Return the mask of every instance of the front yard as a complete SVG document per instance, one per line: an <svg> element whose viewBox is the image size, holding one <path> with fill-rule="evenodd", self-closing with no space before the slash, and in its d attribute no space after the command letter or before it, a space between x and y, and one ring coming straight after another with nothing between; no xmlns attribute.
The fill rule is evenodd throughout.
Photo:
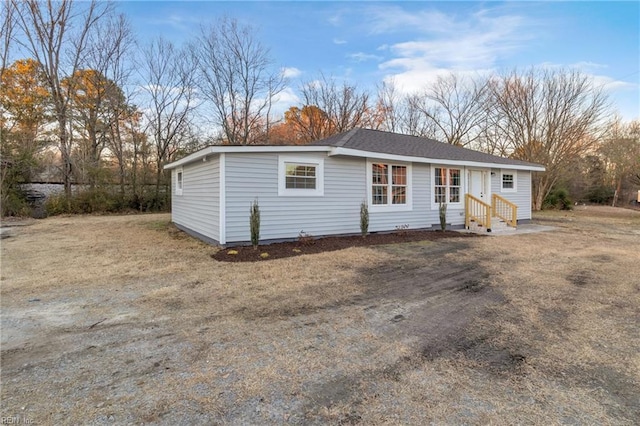
<svg viewBox="0 0 640 426"><path fill-rule="evenodd" d="M1 358L2 400L0 416L40 424L220 424L463 424L551 424L634 424L640 416L640 212L591 206L570 212L546 212L535 216L536 222L557 227L551 232L483 238L457 238L358 248L251 263L221 263L210 258L216 250L169 227L169 215L57 217L14 228L11 237L2 240L1 313Z"/></svg>

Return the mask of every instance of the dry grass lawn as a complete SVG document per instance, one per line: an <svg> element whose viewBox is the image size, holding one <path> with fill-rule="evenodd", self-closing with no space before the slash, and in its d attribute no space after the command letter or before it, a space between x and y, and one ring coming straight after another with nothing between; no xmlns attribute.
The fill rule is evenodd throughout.
<svg viewBox="0 0 640 426"><path fill-rule="evenodd" d="M210 258L215 249L191 238L169 226L170 215L56 217L12 228L12 236L1 242L1 416L44 424L429 424L638 424L640 408L640 212L602 207L582 207L570 212L546 212L536 216L535 222L556 227L550 232L482 238L459 238L346 250L256 263L219 263Z"/></svg>

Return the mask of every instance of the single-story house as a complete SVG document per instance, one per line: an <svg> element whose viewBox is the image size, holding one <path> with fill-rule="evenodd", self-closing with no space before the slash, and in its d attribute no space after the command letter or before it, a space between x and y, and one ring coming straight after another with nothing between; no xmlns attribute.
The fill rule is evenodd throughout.
<svg viewBox="0 0 640 426"><path fill-rule="evenodd" d="M302 233L316 237L360 233L360 211L363 201L368 205L370 223L369 232L393 231L399 229L440 229L439 206L446 203L447 224L452 227L469 226L473 221L491 230L491 218L499 217L512 226L531 219L531 172L545 170L541 165L491 155L424 138L373 130L357 128L304 146L238 146L222 145L210 146L165 166L172 174L172 221L179 228L207 242L218 245L241 245L250 242L249 216L251 203L257 198L261 214L260 242L295 239Z"/></svg>

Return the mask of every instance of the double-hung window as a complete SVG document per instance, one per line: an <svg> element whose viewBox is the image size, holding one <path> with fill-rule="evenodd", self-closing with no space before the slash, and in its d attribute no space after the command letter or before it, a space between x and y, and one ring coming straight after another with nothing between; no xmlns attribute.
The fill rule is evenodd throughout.
<svg viewBox="0 0 640 426"><path fill-rule="evenodd" d="M373 207L380 207L384 206L395 207L410 207L410 201L409 197L410 191L410 166L398 164L378 163L370 162L368 165L368 171L370 190L370 205Z"/></svg>
<svg viewBox="0 0 640 426"><path fill-rule="evenodd" d="M461 203L461 169L454 168L434 167L434 204L439 204L444 203L446 204Z"/></svg>
<svg viewBox="0 0 640 426"><path fill-rule="evenodd" d="M517 176L516 171L506 170L501 172L501 192L517 192Z"/></svg>
<svg viewBox="0 0 640 426"><path fill-rule="evenodd" d="M300 157L280 155L278 167L278 194L281 196L322 196L324 192L323 173L324 160L311 157Z"/></svg>
<svg viewBox="0 0 640 426"><path fill-rule="evenodd" d="M317 185L317 166L313 164L286 163L285 168L285 189L311 189L315 190Z"/></svg>

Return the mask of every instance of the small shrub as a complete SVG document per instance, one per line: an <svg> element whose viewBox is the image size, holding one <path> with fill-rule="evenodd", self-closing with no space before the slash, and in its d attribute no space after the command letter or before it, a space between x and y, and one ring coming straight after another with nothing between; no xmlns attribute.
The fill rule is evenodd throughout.
<svg viewBox="0 0 640 426"><path fill-rule="evenodd" d="M307 233L306 234L303 230L299 233L298 237L298 241L301 245L306 246L308 246L314 244L314 240L312 235Z"/></svg>
<svg viewBox="0 0 640 426"><path fill-rule="evenodd" d="M591 189L586 195L589 202L594 203L601 204L605 204L609 205L612 201L614 196L614 189L604 186L598 186Z"/></svg>
<svg viewBox="0 0 640 426"><path fill-rule="evenodd" d="M68 206L65 195L63 194L56 194L48 197L44 205L47 215L51 216L63 214L70 212Z"/></svg>
<svg viewBox="0 0 640 426"><path fill-rule="evenodd" d="M439 212L440 226L442 231L446 231L446 223L447 217L446 219L447 204L441 202L439 205Z"/></svg>
<svg viewBox="0 0 640 426"><path fill-rule="evenodd" d="M549 209L572 210L573 203L569 196L568 191L564 188L560 187L558 188L554 188L545 199L543 205L543 209Z"/></svg>
<svg viewBox="0 0 640 426"><path fill-rule="evenodd" d="M101 213L114 213L132 210L141 211L168 211L169 203L166 194L160 193L156 196L155 194L139 195L141 194L122 194L121 192L108 187L98 187L91 189L85 189L72 195L68 201L64 193L49 196L45 202L44 207L47 215L72 214Z"/></svg>
<svg viewBox="0 0 640 426"><path fill-rule="evenodd" d="M31 212L31 209L23 192L15 188L3 188L1 204L1 217L10 216L29 216Z"/></svg>
<svg viewBox="0 0 640 426"><path fill-rule="evenodd" d="M259 244L260 236L260 211L257 198L255 199L250 207L250 228L251 242L253 246L254 250L257 250Z"/></svg>
<svg viewBox="0 0 640 426"><path fill-rule="evenodd" d="M366 201L361 202L360 211L360 228L362 237L365 238L368 233L369 223L369 214L368 207Z"/></svg>

